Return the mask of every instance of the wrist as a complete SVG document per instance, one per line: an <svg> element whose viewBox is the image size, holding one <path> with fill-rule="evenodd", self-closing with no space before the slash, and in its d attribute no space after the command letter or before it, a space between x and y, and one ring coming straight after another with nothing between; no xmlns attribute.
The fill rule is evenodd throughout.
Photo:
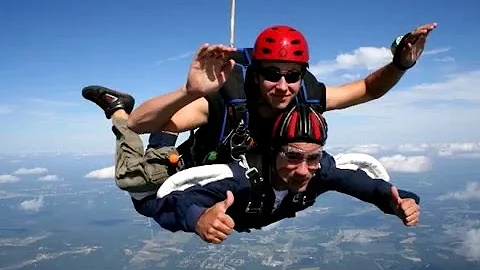
<svg viewBox="0 0 480 270"><path fill-rule="evenodd" d="M402 54L406 45L406 40L411 34L412 33L407 33L407 34L396 37L392 43L390 48L393 55L392 64L395 68L401 71L405 71L413 67L416 63L416 61L415 61L409 65L404 65L404 63L402 63Z"/></svg>
<svg viewBox="0 0 480 270"><path fill-rule="evenodd" d="M204 91L201 91L201 90L194 87L190 86L188 82L185 84L179 89L182 93L193 101L197 99L205 96L205 95Z"/></svg>
<svg viewBox="0 0 480 270"><path fill-rule="evenodd" d="M388 66L391 70L393 70L398 73L402 73L401 74L405 73L408 69L403 68L405 67L400 66L393 61L389 63Z"/></svg>
<svg viewBox="0 0 480 270"><path fill-rule="evenodd" d="M188 89L186 85L182 85L181 87L177 89L178 96L177 97L181 104L187 105L195 101L200 98L204 97L204 95L193 92Z"/></svg>
<svg viewBox="0 0 480 270"><path fill-rule="evenodd" d="M186 213L185 220L187 232L189 231L192 232L196 232L197 234L198 228L198 221L203 214L206 210L208 208L201 207L194 204L193 204L187 209Z"/></svg>

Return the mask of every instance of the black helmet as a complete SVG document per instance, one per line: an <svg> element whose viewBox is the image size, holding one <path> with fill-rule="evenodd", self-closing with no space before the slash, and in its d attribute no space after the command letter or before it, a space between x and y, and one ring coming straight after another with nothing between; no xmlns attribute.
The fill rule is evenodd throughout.
<svg viewBox="0 0 480 270"><path fill-rule="evenodd" d="M327 133L328 129L326 121L323 116L312 107L312 106L304 104L299 104L295 106L279 115L274 124L272 135L272 147L276 148L291 142L304 142L315 143L324 146L327 138Z"/></svg>

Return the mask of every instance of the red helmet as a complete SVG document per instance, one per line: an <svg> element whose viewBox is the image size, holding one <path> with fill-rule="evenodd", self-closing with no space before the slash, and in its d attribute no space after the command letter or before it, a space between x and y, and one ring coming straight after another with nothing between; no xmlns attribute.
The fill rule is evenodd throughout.
<svg viewBox="0 0 480 270"><path fill-rule="evenodd" d="M264 29L258 36L255 42L252 58L255 60L264 60L283 61L300 62L298 63L308 64L309 60L309 53L308 44L302 33L291 27L284 25L276 25Z"/></svg>
<svg viewBox="0 0 480 270"><path fill-rule="evenodd" d="M322 115L307 104L299 104L289 110L284 112L278 116L273 128L272 137L273 146L278 147L286 144L290 142L306 142L315 143L324 146L327 138L327 133L328 129L326 121Z"/></svg>

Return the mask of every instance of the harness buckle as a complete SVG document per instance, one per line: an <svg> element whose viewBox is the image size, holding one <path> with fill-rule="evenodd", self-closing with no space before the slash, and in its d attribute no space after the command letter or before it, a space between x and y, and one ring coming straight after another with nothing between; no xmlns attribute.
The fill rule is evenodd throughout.
<svg viewBox="0 0 480 270"><path fill-rule="evenodd" d="M250 201L249 201L247 206L245 210L246 213L251 214L260 214L263 208L263 201L261 201L257 207L252 206L252 202Z"/></svg>
<svg viewBox="0 0 480 270"><path fill-rule="evenodd" d="M253 184L258 184L262 182L263 180L258 171L256 167L251 167L253 168L249 168L245 173L246 178Z"/></svg>
<svg viewBox="0 0 480 270"><path fill-rule="evenodd" d="M238 161L240 160L240 155L244 154L248 149L250 135L244 124L243 119L241 119L237 127L233 131L230 135L230 138L228 138L229 142L230 151L230 155L233 160Z"/></svg>
<svg viewBox="0 0 480 270"><path fill-rule="evenodd" d="M316 200L314 199L316 198L310 199L307 198L310 196L306 196L308 195L302 193L298 193L293 197L292 202L297 204L299 203L303 206L310 206L314 204Z"/></svg>

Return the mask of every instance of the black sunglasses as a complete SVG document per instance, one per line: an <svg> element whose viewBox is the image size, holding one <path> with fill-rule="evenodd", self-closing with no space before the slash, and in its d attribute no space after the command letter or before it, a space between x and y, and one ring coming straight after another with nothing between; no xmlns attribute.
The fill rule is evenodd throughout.
<svg viewBox="0 0 480 270"><path fill-rule="evenodd" d="M284 77L286 82L289 83L294 83L299 81L303 76L303 72L301 71L295 71L286 73L282 73L275 69L269 68L260 68L262 69L258 69L258 72L265 80L273 82L278 82L282 77L283 76Z"/></svg>

